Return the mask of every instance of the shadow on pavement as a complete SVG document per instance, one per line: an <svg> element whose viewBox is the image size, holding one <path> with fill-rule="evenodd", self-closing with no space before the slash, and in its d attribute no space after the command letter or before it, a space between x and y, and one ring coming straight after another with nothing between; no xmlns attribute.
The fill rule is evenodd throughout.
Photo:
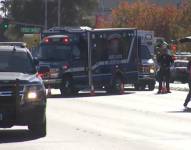
<svg viewBox="0 0 191 150"><path fill-rule="evenodd" d="M186 108L188 109L184 109L175 111L170 111L167 113L191 113L191 108Z"/></svg>
<svg viewBox="0 0 191 150"><path fill-rule="evenodd" d="M104 91L97 91L93 94L89 94L91 93L87 91L82 91L79 93L74 95L68 96L63 96L59 94L48 96L48 98L79 98L88 97L92 97L107 96L113 96L126 95L133 94L137 91L134 91L130 89L131 90L125 90L123 94L115 93L108 93Z"/></svg>
<svg viewBox="0 0 191 150"><path fill-rule="evenodd" d="M50 98L78 98L89 97L93 97L108 96L112 96L127 95L136 93L133 91L128 91L128 93L126 90L124 94L112 94L104 92L98 93L96 93L92 95L88 92L81 93L75 94L77 95L67 96L61 96L60 94L56 95L52 95L47 97Z"/></svg>
<svg viewBox="0 0 191 150"><path fill-rule="evenodd" d="M34 140L41 138L41 137L34 135L33 135L27 130L0 130L0 144L3 143L9 143L22 142Z"/></svg>
<svg viewBox="0 0 191 150"><path fill-rule="evenodd" d="M160 93L156 92L158 93L154 93L154 95L167 95L171 93Z"/></svg>

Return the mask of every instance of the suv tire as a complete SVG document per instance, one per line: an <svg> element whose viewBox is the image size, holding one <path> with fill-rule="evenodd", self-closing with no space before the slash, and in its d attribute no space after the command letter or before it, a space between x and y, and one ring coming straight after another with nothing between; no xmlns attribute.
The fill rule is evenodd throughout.
<svg viewBox="0 0 191 150"><path fill-rule="evenodd" d="M28 125L28 129L30 130L33 135L37 136L42 137L46 136L46 117L43 122L36 124L32 124Z"/></svg>

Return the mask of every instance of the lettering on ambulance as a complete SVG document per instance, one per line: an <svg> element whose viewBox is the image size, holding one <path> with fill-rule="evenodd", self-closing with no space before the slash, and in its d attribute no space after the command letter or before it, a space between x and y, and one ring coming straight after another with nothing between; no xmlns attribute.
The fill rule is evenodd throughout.
<svg viewBox="0 0 191 150"><path fill-rule="evenodd" d="M107 61L97 61L94 65L93 63L92 70L93 71L100 67L101 66L109 65L122 64L127 64L129 63L132 56L132 53L135 40L136 36L135 37L135 32L131 34L128 34L129 37L132 37L131 42L129 48L128 58L126 59L109 59L109 57ZM71 68L66 71L67 72L74 72L81 71L85 71L85 67L74 67L76 68ZM97 49L97 44L99 43L94 43L93 46L94 48L94 52L96 47ZM95 38L96 37L92 38L95 39ZM97 42L102 42L100 41L99 41ZM130 72L132 72L131 70ZM99 48L100 50L100 47ZM93 56L94 58L94 55Z"/></svg>
<svg viewBox="0 0 191 150"><path fill-rule="evenodd" d="M128 58L126 59L121 59L123 60L119 59L121 60L112 59L114 60L102 61L98 62L92 66L92 70L94 70L99 67L103 65L110 65L121 64L125 64L129 63L132 56L133 46L134 46L135 38L136 38L135 33L130 36L134 37L132 39L132 41L130 45Z"/></svg>

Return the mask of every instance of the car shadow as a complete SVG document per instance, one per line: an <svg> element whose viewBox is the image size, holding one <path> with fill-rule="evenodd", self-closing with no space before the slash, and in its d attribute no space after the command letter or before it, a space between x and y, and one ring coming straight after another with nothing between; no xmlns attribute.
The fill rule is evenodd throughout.
<svg viewBox="0 0 191 150"><path fill-rule="evenodd" d="M30 134L32 133L27 130L20 130L22 129L16 130L8 130L4 129L6 130L0 130L0 144L3 143L10 143L23 142L35 140L41 138L41 137L36 135Z"/></svg>
<svg viewBox="0 0 191 150"><path fill-rule="evenodd" d="M154 95L166 95L171 93L160 93L156 92L158 93L154 93Z"/></svg>
<svg viewBox="0 0 191 150"><path fill-rule="evenodd" d="M168 113L191 113L191 108L187 108L185 109L173 111L168 111Z"/></svg>
<svg viewBox="0 0 191 150"><path fill-rule="evenodd" d="M113 96L126 95L133 94L136 92L134 91L123 91L125 92L121 94L109 93L104 92L100 92L96 93L98 92L92 94L92 93L89 92L79 93L75 95L69 96L63 96L59 94L49 96L46 98L81 98L90 97L94 97L109 96Z"/></svg>

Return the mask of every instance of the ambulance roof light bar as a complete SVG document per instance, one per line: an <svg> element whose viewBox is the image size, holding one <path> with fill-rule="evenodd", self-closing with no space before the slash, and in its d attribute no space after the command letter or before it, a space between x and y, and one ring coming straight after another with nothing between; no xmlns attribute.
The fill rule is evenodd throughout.
<svg viewBox="0 0 191 150"><path fill-rule="evenodd" d="M63 31L74 32L78 31L79 33L81 31L92 30L92 28L85 26L82 26L78 27L53 27L49 29L48 28L48 32L62 32Z"/></svg>

